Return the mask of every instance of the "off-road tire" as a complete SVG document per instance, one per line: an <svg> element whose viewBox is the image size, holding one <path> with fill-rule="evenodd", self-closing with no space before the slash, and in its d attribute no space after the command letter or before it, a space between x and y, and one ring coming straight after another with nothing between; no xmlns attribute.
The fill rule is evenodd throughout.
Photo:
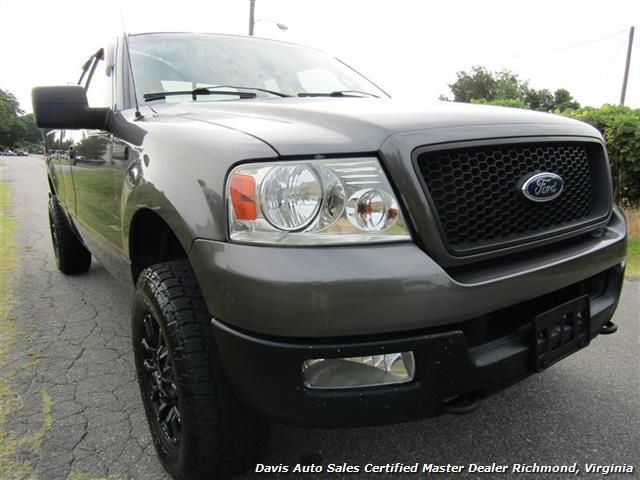
<svg viewBox="0 0 640 480"><path fill-rule="evenodd" d="M89 270L91 263L91 254L78 238L72 229L68 218L62 206L54 194L50 196L48 210L52 242L57 267L63 273L69 275L83 273Z"/></svg>
<svg viewBox="0 0 640 480"><path fill-rule="evenodd" d="M132 337L138 381L146 414L156 451L165 469L178 480L214 479L228 479L252 467L266 444L269 427L267 422L251 414L231 390L227 382L216 347L208 310L195 277L187 260L180 260L158 264L147 268L141 273L135 290L132 325ZM149 314L156 321L162 336L158 342L166 344L166 353L161 354L171 363L165 366L174 384L163 384L163 395L172 392L168 401L175 402L179 415L179 429L163 425L158 412L157 387L154 407L153 383L158 383L158 371L150 374L149 360L145 368L145 354L149 358L149 341L143 345L142 339L149 335L145 329L145 319L149 320ZM174 438L175 430L179 430L178 439ZM157 351L152 357L159 358Z"/></svg>

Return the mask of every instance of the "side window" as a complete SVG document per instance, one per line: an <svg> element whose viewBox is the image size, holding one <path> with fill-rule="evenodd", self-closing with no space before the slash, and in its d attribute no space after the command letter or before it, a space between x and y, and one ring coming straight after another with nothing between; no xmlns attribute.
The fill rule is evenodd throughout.
<svg viewBox="0 0 640 480"><path fill-rule="evenodd" d="M93 108L100 107L113 107L113 80L112 69L107 69L105 60L96 57L93 62L97 62L92 76L85 85L87 89L87 95L89 106Z"/></svg>

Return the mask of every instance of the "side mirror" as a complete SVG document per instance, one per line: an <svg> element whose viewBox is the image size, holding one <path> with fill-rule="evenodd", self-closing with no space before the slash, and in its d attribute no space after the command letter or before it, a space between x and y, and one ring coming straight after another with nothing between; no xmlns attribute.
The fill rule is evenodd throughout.
<svg viewBox="0 0 640 480"><path fill-rule="evenodd" d="M32 89L32 102L36 126L40 128L55 129L107 129L110 112L110 108L89 108L86 93L83 87L72 85L70 86L54 86L36 87Z"/></svg>

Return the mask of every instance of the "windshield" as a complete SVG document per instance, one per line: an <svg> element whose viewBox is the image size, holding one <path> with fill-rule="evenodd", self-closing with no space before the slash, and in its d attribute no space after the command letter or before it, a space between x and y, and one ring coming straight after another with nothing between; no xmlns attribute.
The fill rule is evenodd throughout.
<svg viewBox="0 0 640 480"><path fill-rule="evenodd" d="M238 87L245 87L253 90L258 98L279 98L271 92L294 96L307 93L326 93L346 91L383 96L387 95L361 75L334 58L310 48L276 41L236 36L204 34L160 33L134 35L129 38L132 68L139 103L145 103L145 95L157 101L151 94L166 92L184 92L184 95L168 95L161 100L168 102L199 101L220 101L239 100L240 96L228 95L229 91L240 91ZM218 86L234 86L234 88L224 88L226 95L214 94L193 96L186 93L198 88Z"/></svg>

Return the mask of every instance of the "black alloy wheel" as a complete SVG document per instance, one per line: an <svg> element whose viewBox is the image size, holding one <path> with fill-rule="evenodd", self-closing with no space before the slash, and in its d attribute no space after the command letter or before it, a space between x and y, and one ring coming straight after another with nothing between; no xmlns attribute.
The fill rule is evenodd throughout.
<svg viewBox="0 0 640 480"><path fill-rule="evenodd" d="M254 466L266 444L269 430L268 422L252 413L236 396L228 383L222 361L218 353L209 311L189 262L185 259L156 264L144 269L137 280L132 313L132 341L137 375L142 401L155 449L162 464L172 477L179 480L228 480Z"/></svg>
<svg viewBox="0 0 640 480"><path fill-rule="evenodd" d="M148 395L157 421L168 441L175 445L180 441L181 423L178 392L174 376L174 369L167 348L166 340L157 321L149 311L143 318L143 329L141 341L144 354L143 365L147 372Z"/></svg>

